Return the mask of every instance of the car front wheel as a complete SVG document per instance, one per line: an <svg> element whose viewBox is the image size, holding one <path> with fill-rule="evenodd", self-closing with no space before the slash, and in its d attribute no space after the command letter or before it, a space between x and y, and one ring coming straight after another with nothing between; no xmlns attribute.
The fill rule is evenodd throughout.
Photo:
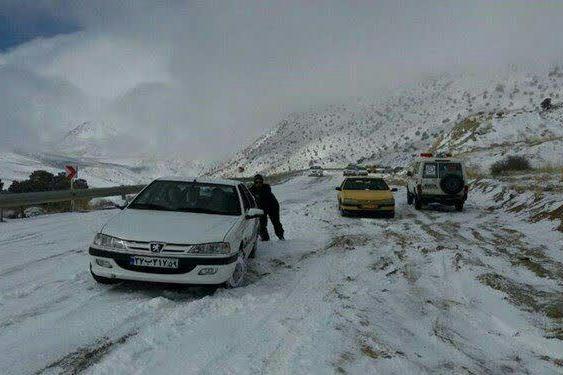
<svg viewBox="0 0 563 375"><path fill-rule="evenodd" d="M239 287L243 284L247 271L247 263L243 252L241 251L237 259L234 271L228 281L227 279L226 286L228 288L235 288Z"/></svg>
<svg viewBox="0 0 563 375"><path fill-rule="evenodd" d="M99 276L93 273L91 269L90 271L93 278L97 283L109 285L118 283L120 281L115 279Z"/></svg>
<svg viewBox="0 0 563 375"><path fill-rule="evenodd" d="M253 247L249 255L249 258L254 258L252 259L256 258L257 244L257 238L254 243Z"/></svg>

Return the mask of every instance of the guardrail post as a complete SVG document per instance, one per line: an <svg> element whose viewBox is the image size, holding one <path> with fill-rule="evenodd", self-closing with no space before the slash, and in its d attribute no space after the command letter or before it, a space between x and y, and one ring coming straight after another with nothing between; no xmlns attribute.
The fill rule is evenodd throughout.
<svg viewBox="0 0 563 375"><path fill-rule="evenodd" d="M72 177L70 181L70 186L71 194L75 195L74 194L74 180ZM73 198L71 201L71 212L74 212L75 210L75 201Z"/></svg>

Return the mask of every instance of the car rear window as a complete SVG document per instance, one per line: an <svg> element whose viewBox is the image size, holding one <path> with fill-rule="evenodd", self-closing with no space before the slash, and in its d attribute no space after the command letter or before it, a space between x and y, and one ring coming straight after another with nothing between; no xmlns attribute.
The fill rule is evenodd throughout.
<svg viewBox="0 0 563 375"><path fill-rule="evenodd" d="M425 163L424 165L423 174L423 178L436 178L437 176L437 164L435 163Z"/></svg>
<svg viewBox="0 0 563 375"><path fill-rule="evenodd" d="M431 163L425 163L423 171L423 178L431 178L442 177L448 174L454 174L462 177L462 167L460 163L440 162L433 162Z"/></svg>
<svg viewBox="0 0 563 375"><path fill-rule="evenodd" d="M442 177L447 174L454 174L460 176L462 176L462 168L460 163L438 163L438 172L440 177Z"/></svg>
<svg viewBox="0 0 563 375"><path fill-rule="evenodd" d="M371 179L361 178L359 179L346 179L343 185L343 190L389 190L389 188L385 181L381 179Z"/></svg>

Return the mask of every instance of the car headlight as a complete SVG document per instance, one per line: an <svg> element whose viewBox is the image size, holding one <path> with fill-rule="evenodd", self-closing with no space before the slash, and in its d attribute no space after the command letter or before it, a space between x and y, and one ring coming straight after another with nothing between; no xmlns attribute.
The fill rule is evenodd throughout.
<svg viewBox="0 0 563 375"><path fill-rule="evenodd" d="M188 253L195 254L229 254L231 251L229 243L225 242L216 242L218 243L213 243L199 244L192 246Z"/></svg>
<svg viewBox="0 0 563 375"><path fill-rule="evenodd" d="M95 245L109 248L120 249L127 249L127 246L125 241L118 238L117 238L100 233L98 233L95 237L93 243Z"/></svg>
<svg viewBox="0 0 563 375"><path fill-rule="evenodd" d="M361 201L353 199L343 199L343 205L357 205L361 204Z"/></svg>

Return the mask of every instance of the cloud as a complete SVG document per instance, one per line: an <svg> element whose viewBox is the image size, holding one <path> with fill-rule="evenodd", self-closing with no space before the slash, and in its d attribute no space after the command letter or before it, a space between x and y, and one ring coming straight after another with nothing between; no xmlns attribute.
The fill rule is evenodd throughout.
<svg viewBox="0 0 563 375"><path fill-rule="evenodd" d="M3 136L0 145L13 145L19 138L35 147L58 132L84 120L98 120L119 129L128 153L140 150L161 155L182 153L188 158L218 158L236 150L271 126L285 114L319 104L342 101L352 96L376 96L383 89L414 81L427 74L466 69L495 69L511 64L533 67L561 62L563 53L558 46L563 26L559 19L563 6L561 2L495 1L316 1L229 2L225 1L100 1L96 2L5 0L4 15L32 21L44 15L59 22L77 25L78 32L34 40L0 55L0 130Z"/></svg>

